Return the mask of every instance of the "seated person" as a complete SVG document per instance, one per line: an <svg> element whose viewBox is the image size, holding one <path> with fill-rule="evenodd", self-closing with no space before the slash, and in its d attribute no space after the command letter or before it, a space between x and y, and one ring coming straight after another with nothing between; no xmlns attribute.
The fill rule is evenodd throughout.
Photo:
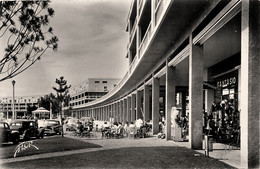
<svg viewBox="0 0 260 169"><path fill-rule="evenodd" d="M137 119L135 124L138 130L139 129L144 125L144 124L142 119L140 117L138 120Z"/></svg>
<svg viewBox="0 0 260 169"><path fill-rule="evenodd" d="M113 131L112 136L113 136L117 138L121 136L122 137L123 137L124 129L124 127L123 127L121 122L119 122L117 128Z"/></svg>
<svg viewBox="0 0 260 169"><path fill-rule="evenodd" d="M102 125L102 130L101 128L102 132L102 136L104 136L105 133L109 130L110 130L110 126L109 125L105 120L104 125Z"/></svg>
<svg viewBox="0 0 260 169"><path fill-rule="evenodd" d="M128 135L130 136L134 136L135 139L137 132L137 130L136 125L132 122L131 122L128 128Z"/></svg>

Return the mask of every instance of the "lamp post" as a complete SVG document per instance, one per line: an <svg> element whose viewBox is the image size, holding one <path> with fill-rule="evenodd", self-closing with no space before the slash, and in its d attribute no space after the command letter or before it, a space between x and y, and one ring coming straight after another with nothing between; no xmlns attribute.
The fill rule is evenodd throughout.
<svg viewBox="0 0 260 169"><path fill-rule="evenodd" d="M13 89L13 95L12 108L12 115L13 119L16 119L15 110L15 106L14 102L15 98L14 100L15 96L15 86L14 88L15 84L15 80L12 81Z"/></svg>

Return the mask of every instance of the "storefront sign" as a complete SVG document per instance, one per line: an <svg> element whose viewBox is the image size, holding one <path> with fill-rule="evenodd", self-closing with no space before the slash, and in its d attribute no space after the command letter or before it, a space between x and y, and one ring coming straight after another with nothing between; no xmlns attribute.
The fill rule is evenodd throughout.
<svg viewBox="0 0 260 169"><path fill-rule="evenodd" d="M228 88L232 87L232 88L237 86L238 84L237 85L238 81L238 71L234 71L234 72L229 73L219 77L215 79L215 83L217 88L219 89L224 88Z"/></svg>
<svg viewBox="0 0 260 169"><path fill-rule="evenodd" d="M14 158L15 158L17 154L31 147L34 147L37 151L39 148L37 146L33 145L33 141L27 141L20 143L15 149Z"/></svg>
<svg viewBox="0 0 260 169"><path fill-rule="evenodd" d="M217 82L217 87L219 88L223 88L233 85L235 85L237 81L236 78L237 77L230 77L232 78L225 79Z"/></svg>

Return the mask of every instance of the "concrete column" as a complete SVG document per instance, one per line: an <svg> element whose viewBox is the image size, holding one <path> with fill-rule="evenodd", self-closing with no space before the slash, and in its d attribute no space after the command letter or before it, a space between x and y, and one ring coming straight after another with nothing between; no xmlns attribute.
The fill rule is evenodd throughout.
<svg viewBox="0 0 260 169"><path fill-rule="evenodd" d="M170 140L171 138L171 125L172 107L176 105L175 101L176 91L175 74L175 68L173 67L168 67L168 59L166 62L166 103L165 107L166 125L166 140Z"/></svg>
<svg viewBox="0 0 260 169"><path fill-rule="evenodd" d="M142 112L141 111L142 107L141 96L142 95L141 91L138 91L137 89L136 100L136 119L140 119L138 118L142 117Z"/></svg>
<svg viewBox="0 0 260 169"><path fill-rule="evenodd" d="M190 148L195 149L202 149L203 129L203 46L197 45L193 45L192 38L192 36L190 36L190 45L189 66L189 132L190 139L189 140Z"/></svg>
<svg viewBox="0 0 260 169"><path fill-rule="evenodd" d="M123 124L124 118L124 99L122 99L121 102L121 121Z"/></svg>
<svg viewBox="0 0 260 169"><path fill-rule="evenodd" d="M108 106L104 106L104 121L107 121L108 115Z"/></svg>
<svg viewBox="0 0 260 169"><path fill-rule="evenodd" d="M101 120L102 120L101 117L101 108L98 108L98 119Z"/></svg>
<svg viewBox="0 0 260 169"><path fill-rule="evenodd" d="M131 119L131 97L127 97L127 110L126 115L127 113L126 120L130 125Z"/></svg>
<svg viewBox="0 0 260 169"><path fill-rule="evenodd" d="M146 86L145 84L144 89L143 95L144 99L144 111L143 109L144 116L143 120L146 121L150 120L149 119L150 109L150 88L147 84Z"/></svg>
<svg viewBox="0 0 260 169"><path fill-rule="evenodd" d="M156 78L153 77L152 88L152 132L153 134L157 134L159 131L159 103L160 87L160 79Z"/></svg>
<svg viewBox="0 0 260 169"><path fill-rule="evenodd" d="M110 119L112 116L112 104L108 106L108 118Z"/></svg>
<svg viewBox="0 0 260 169"><path fill-rule="evenodd" d="M123 123L125 124L127 120L127 99L126 97L123 101Z"/></svg>
<svg viewBox="0 0 260 169"><path fill-rule="evenodd" d="M115 103L113 103L112 106L112 118L116 119L115 118Z"/></svg>
<svg viewBox="0 0 260 169"><path fill-rule="evenodd" d="M101 107L101 112L102 122L105 118L105 107Z"/></svg>
<svg viewBox="0 0 260 169"><path fill-rule="evenodd" d="M121 105L120 101L118 101L117 110L118 115L117 113L118 118L117 116L117 122L120 122L121 118L120 120L121 116L120 118L120 105Z"/></svg>
<svg viewBox="0 0 260 169"><path fill-rule="evenodd" d="M260 38L260 2L256 0L246 0L242 2L242 18L241 51L241 111L240 115L241 133L241 162L242 168L260 168L260 127L259 123L260 113L260 84L259 86L260 78Z"/></svg>
<svg viewBox="0 0 260 169"><path fill-rule="evenodd" d="M115 122L118 121L118 116L117 118L118 114L117 112L118 112L117 108L118 108L117 102L115 102L115 114L114 118Z"/></svg>
<svg viewBox="0 0 260 169"><path fill-rule="evenodd" d="M100 107L99 110L99 116L100 118L98 119L103 120L103 118L102 107Z"/></svg>
<svg viewBox="0 0 260 169"><path fill-rule="evenodd" d="M134 122L136 119L136 94L132 94L131 97L131 120L129 121Z"/></svg>
<svg viewBox="0 0 260 169"><path fill-rule="evenodd" d="M109 121L109 105L107 105L106 108L106 121Z"/></svg>
<svg viewBox="0 0 260 169"><path fill-rule="evenodd" d="M118 123L119 119L119 100L116 104L116 120Z"/></svg>

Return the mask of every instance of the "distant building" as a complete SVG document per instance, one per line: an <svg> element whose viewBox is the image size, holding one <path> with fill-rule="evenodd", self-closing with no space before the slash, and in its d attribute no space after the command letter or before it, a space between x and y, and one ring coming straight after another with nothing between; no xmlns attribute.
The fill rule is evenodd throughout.
<svg viewBox="0 0 260 169"><path fill-rule="evenodd" d="M41 96L17 96L16 98L15 96L14 103L16 115L21 117L27 114L27 109L29 106L31 107L35 106L38 107L38 100L39 100ZM12 118L12 107L13 97L0 97L0 112L3 113L4 113L4 117Z"/></svg>
<svg viewBox="0 0 260 169"><path fill-rule="evenodd" d="M70 102L70 106L74 106L76 107L92 101L102 97L103 96L113 89L120 81L122 79L116 78L88 78L88 79L72 88L71 90L70 88L70 95L71 99Z"/></svg>

